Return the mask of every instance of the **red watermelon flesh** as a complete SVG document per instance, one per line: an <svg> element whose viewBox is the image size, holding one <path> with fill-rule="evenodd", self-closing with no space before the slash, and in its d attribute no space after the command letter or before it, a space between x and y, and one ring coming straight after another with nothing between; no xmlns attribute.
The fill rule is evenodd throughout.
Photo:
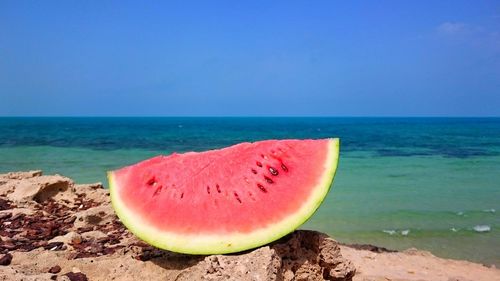
<svg viewBox="0 0 500 281"><path fill-rule="evenodd" d="M336 169L338 158L338 139L326 139L322 140L270 140L251 143L242 143L227 148L197 153L193 152L156 157L109 173L112 202L118 215L126 226L139 237L157 247L184 253L209 254L235 252L259 246L277 239L294 230L309 218L319 206L329 189Z"/></svg>

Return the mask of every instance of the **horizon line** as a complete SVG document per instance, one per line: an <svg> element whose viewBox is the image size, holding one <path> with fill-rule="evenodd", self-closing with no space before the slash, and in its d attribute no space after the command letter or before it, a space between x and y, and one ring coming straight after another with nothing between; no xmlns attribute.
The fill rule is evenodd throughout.
<svg viewBox="0 0 500 281"><path fill-rule="evenodd" d="M252 115L223 115L219 116L215 115L127 115L56 115L0 115L0 118L500 118L500 115L487 115L483 116L473 115L452 115L448 116L442 115L379 115L368 115L364 116L360 115L317 115L319 116L309 115L298 116L296 115L262 115L258 116Z"/></svg>

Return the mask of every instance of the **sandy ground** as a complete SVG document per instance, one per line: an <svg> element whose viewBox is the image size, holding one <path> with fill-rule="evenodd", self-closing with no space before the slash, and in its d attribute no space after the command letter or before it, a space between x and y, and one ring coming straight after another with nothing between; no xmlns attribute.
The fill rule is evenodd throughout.
<svg viewBox="0 0 500 281"><path fill-rule="evenodd" d="M445 259L437 257L428 252L415 249L411 249L401 252L380 252L356 249L351 246L341 246L341 252L344 257L352 262L356 268L356 274L353 280L420 280L451 281L500 280L500 270L494 268L490 268L483 265L466 261Z"/></svg>
<svg viewBox="0 0 500 281"><path fill-rule="evenodd" d="M200 256L184 255L156 249L138 240L124 228L112 210L108 193L100 184L76 185L71 179L57 175L43 176L40 171L7 173L0 176L0 280L300 280L438 280L452 281L479 280L500 281L500 270L469 262L438 258L428 252L411 249L400 253L369 245L341 245L324 234L312 231L297 231L272 244L242 253L227 255Z"/></svg>

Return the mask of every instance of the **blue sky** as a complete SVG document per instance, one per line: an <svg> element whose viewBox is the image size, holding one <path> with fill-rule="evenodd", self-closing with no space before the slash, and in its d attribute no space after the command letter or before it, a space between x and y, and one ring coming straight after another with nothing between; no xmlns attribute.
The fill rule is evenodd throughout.
<svg viewBox="0 0 500 281"><path fill-rule="evenodd" d="M67 1L0 1L0 116L291 116L500 116L500 1L319 1L181 1L177 2Z"/></svg>

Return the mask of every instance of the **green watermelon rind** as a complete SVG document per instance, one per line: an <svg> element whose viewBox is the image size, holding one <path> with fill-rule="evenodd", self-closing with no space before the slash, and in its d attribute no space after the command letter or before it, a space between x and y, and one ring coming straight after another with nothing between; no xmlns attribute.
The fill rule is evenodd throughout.
<svg viewBox="0 0 500 281"><path fill-rule="evenodd" d="M180 253L193 254L221 254L238 252L258 247L279 239L295 230L309 219L314 214L321 204L331 188L338 164L340 142L338 138L333 138L328 141L329 149L327 159L325 162L324 172L319 183L314 187L310 197L302 206L299 210L276 223L248 233L214 234L201 233L199 234L180 234L159 230L150 225L146 224L143 220L128 209L119 198L118 187L115 181L113 172L108 172L108 178L110 186L110 194L113 207L116 213L124 225L134 234L142 240L158 248Z"/></svg>

